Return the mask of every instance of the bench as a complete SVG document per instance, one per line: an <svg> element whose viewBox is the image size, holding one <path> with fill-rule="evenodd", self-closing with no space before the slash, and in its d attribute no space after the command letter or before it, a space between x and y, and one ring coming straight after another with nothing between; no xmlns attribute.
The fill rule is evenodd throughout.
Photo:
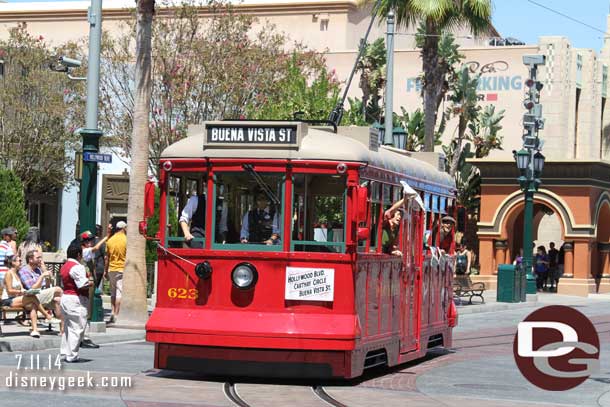
<svg viewBox="0 0 610 407"><path fill-rule="evenodd" d="M0 306L0 336L3 336L2 327L5 321L13 320L22 326L27 327L26 321L30 319L29 315L29 311L22 307L16 307ZM52 331L52 324L45 324L44 318L39 318L39 325L47 325L47 331ZM14 313L16 314L14 318L8 318L6 313ZM3 287L0 287L0 296L1 298L4 289Z"/></svg>
<svg viewBox="0 0 610 407"><path fill-rule="evenodd" d="M457 299L461 306L462 298L469 297L469 304L472 304L472 297L478 297L481 299L481 303L485 302L483 295L486 289L485 284L481 282L477 282L473 283L468 275L457 275L453 283L453 289L454 299Z"/></svg>

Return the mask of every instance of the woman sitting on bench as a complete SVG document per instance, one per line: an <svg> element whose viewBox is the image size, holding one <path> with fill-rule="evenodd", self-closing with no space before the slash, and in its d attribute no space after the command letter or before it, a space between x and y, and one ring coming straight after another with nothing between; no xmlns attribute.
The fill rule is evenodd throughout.
<svg viewBox="0 0 610 407"><path fill-rule="evenodd" d="M17 256L7 256L5 260L5 264L8 269L5 277L4 284L9 298L0 301L0 305L4 307L17 308L22 308L29 312L32 325L32 329L30 336L35 338L39 338L40 334L37 327L38 311L42 312L48 323L52 322L52 318L40 303L35 294L27 295L22 285L17 273L21 263L21 258Z"/></svg>

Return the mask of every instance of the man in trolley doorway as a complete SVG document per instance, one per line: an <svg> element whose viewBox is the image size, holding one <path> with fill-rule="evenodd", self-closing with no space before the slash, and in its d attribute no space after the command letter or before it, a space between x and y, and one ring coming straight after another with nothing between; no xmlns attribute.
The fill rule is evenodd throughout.
<svg viewBox="0 0 610 407"><path fill-rule="evenodd" d="M269 245L275 245L280 244L280 239L278 213L273 205L271 205L270 200L264 192L258 191L255 196L255 201L256 207L247 212L243 217L240 238L241 243L263 243Z"/></svg>

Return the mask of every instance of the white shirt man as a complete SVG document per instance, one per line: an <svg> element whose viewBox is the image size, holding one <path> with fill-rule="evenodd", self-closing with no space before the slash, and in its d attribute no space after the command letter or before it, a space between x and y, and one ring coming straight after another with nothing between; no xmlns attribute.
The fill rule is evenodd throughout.
<svg viewBox="0 0 610 407"><path fill-rule="evenodd" d="M65 325L62 337L60 350L67 363L79 362L79 352L80 344L83 339L87 320L89 297L88 299L90 281L85 268L80 262L82 258L82 248L78 245L73 245L68 248L68 259L61 269L61 275L64 288L64 292L61 299L61 308Z"/></svg>

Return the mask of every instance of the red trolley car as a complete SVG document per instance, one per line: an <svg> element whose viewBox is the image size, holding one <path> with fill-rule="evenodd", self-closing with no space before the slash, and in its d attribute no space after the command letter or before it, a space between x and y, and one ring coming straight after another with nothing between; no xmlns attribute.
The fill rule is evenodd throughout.
<svg viewBox="0 0 610 407"><path fill-rule="evenodd" d="M409 153L380 145L373 130L354 127L315 127L303 122L274 122L222 121L192 127L187 138L170 146L162 153L160 177L160 220L157 304L147 324L147 340L155 343L155 367L220 375L353 378L362 374L364 368L385 364L391 366L423 356L431 346L450 346L456 318L451 292L453 259L439 251L424 247L424 232L431 231L430 245L438 244L440 218L453 213L455 188L449 175ZM402 197L407 184L423 199L404 200L404 214L396 244L403 255L387 254L382 250L383 212ZM185 207L197 195L198 209L191 208L193 222L202 226L202 233L186 244L179 221ZM273 228L273 237L254 238L252 211L258 200L264 201L266 226Z"/></svg>

